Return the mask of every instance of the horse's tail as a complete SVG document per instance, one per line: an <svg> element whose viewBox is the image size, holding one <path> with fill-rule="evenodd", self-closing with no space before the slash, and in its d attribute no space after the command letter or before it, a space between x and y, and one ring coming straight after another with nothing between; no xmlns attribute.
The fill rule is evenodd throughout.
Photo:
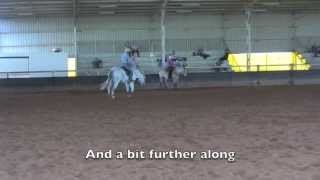
<svg viewBox="0 0 320 180"><path fill-rule="evenodd" d="M108 73L108 77L107 81L110 82L113 78L113 71L112 70Z"/></svg>

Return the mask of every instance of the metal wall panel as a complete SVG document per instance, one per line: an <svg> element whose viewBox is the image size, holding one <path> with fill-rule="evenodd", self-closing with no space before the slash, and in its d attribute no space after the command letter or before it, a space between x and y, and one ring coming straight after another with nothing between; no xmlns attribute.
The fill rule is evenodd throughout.
<svg viewBox="0 0 320 180"><path fill-rule="evenodd" d="M147 56L151 52L159 54L161 50L160 41L160 18L157 16L115 16L86 17L80 17L78 20L78 31L77 35L78 45L79 67L88 68L95 58L99 58L106 62L117 59L126 44L135 44L139 46L143 54ZM242 52L246 51L246 37L247 33L245 23L246 19L245 15L193 15L171 15L167 17L167 51L174 50L188 54L198 48L202 48L212 51L223 51L225 47L229 47L233 52ZM72 57L74 52L73 35L73 22L71 17L35 17L33 18L22 18L0 19L0 53L38 53L45 56L53 47L60 47ZM320 14L273 14L262 13L254 15L252 23L253 27L253 51L287 51L295 48L301 50L306 50L314 43L320 44L320 26L317 22L320 17Z"/></svg>
<svg viewBox="0 0 320 180"><path fill-rule="evenodd" d="M61 47L65 53L71 54L73 51L73 43L72 45L73 38L72 33L73 29L72 20L71 18L61 17L51 17L47 18L43 17L31 17L29 18L19 18L0 19L0 37L1 41L0 48L1 46L0 53L7 53L11 54L18 53L22 53L27 55L31 53L35 53L46 54L50 53L51 49L57 47Z"/></svg>
<svg viewBox="0 0 320 180"><path fill-rule="evenodd" d="M318 23L320 18L320 15L318 14L298 14L296 18L297 31L296 32L297 38L297 42L300 47L307 49L311 47L309 46L315 44L320 45L320 24Z"/></svg>

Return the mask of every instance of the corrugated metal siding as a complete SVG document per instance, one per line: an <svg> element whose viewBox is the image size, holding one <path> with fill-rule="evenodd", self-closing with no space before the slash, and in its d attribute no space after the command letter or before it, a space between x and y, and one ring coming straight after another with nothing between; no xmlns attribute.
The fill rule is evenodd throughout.
<svg viewBox="0 0 320 180"><path fill-rule="evenodd" d="M318 23L320 18L320 15L318 14L312 14L304 15L300 14L302 15L297 15L297 24L296 22L297 28L296 34L297 36L297 42L300 47L305 48L310 48L311 43L312 44L315 44L320 45L320 24Z"/></svg>
<svg viewBox="0 0 320 180"><path fill-rule="evenodd" d="M161 50L160 35L160 21L159 17L153 16L149 17L145 16L103 16L101 17L81 17L78 22L78 42L79 68L89 68L94 58L99 58L106 62L117 60L119 55L126 44L137 44L146 57L151 51L158 55ZM233 51L238 52L242 52L246 51L246 36L247 34L245 24L246 17L242 15L215 16L211 15L181 15L179 16L168 16L167 23L167 51L176 50L179 55L179 51L191 56L192 51L198 48L202 48L213 51L222 51L227 46ZM45 55L54 47L60 47L72 57L74 52L73 45L73 31L72 18L63 17L41 18L0 19L0 53L39 53ZM256 14L253 19L253 51L288 51L294 48L304 50L311 46L311 44L316 43L320 44L320 25L317 24L320 14L297 15L285 14Z"/></svg>
<svg viewBox="0 0 320 180"><path fill-rule="evenodd" d="M72 22L72 18L59 17L51 18L35 18L7 19L0 19L0 29L1 49L0 53L18 53L22 54L39 53L45 55L49 53L51 49L55 47L59 47L63 48L64 52L69 54L73 52L73 47L72 43L73 39L72 31L73 29Z"/></svg>

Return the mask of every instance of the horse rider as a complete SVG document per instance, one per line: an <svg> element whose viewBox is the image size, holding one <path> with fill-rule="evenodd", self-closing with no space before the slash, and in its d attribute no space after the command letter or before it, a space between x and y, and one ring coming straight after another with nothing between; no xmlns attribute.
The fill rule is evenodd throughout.
<svg viewBox="0 0 320 180"><path fill-rule="evenodd" d="M140 57L140 53L139 48L135 45L134 44L131 48L131 55L137 58L138 57Z"/></svg>
<svg viewBox="0 0 320 180"><path fill-rule="evenodd" d="M230 51L227 47L227 49L225 49L224 55L220 58L219 59L217 63L216 64L217 66L221 66L225 60L226 61L227 61L230 53Z"/></svg>
<svg viewBox="0 0 320 180"><path fill-rule="evenodd" d="M131 47L131 51L130 55L134 64L134 67L132 68L137 68L138 60L140 57L140 52L137 46L133 46Z"/></svg>
<svg viewBox="0 0 320 180"><path fill-rule="evenodd" d="M320 53L320 46L317 46L315 43L313 46L312 44L311 50L313 54L314 57L318 57Z"/></svg>
<svg viewBox="0 0 320 180"><path fill-rule="evenodd" d="M172 54L167 57L166 62L166 68L165 68L168 73L169 77L170 80L172 78L172 74L176 67L176 63L177 57L175 55L175 51L173 51Z"/></svg>
<svg viewBox="0 0 320 180"><path fill-rule="evenodd" d="M219 72L222 70L223 71L227 71L227 68L224 67L228 66L228 58L231 51L229 50L231 49L226 48L223 56L219 58L220 59L216 62L216 66L220 66L221 67L215 70Z"/></svg>
<svg viewBox="0 0 320 180"><path fill-rule="evenodd" d="M132 57L131 56L131 52L132 50L130 48L126 47L123 54L121 56L121 60L120 58L121 62L120 61L121 65L121 68L125 71L129 78L129 81L132 81L133 71L134 66L135 68L135 63Z"/></svg>

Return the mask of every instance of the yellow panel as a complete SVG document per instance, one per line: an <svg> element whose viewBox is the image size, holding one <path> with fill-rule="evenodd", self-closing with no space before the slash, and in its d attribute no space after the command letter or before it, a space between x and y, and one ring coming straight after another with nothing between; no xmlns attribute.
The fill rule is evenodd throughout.
<svg viewBox="0 0 320 180"><path fill-rule="evenodd" d="M250 67L248 70L247 65L247 55L246 53L236 54L230 54L228 58L228 61L232 69L232 71L237 72L245 72L252 71L250 72L263 71L278 71L301 70L309 70L310 66L307 62L305 58L300 54L295 52L270 52L268 53L252 53L251 56Z"/></svg>
<svg viewBox="0 0 320 180"><path fill-rule="evenodd" d="M68 77L75 77L77 76L76 67L76 58L68 58Z"/></svg>

